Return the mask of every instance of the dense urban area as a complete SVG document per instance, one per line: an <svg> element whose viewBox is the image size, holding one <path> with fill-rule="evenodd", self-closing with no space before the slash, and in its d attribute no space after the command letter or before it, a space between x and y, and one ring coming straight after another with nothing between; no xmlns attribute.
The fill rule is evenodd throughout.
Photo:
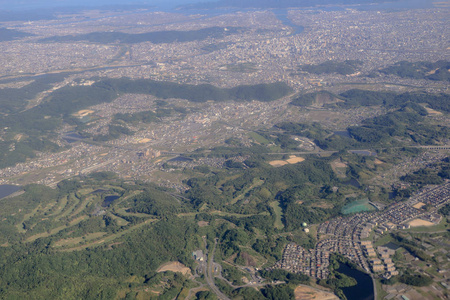
<svg viewBox="0 0 450 300"><path fill-rule="evenodd" d="M450 299L450 156L450 7L446 1L419 8L378 9L374 0L370 10L344 0L337 6L273 8L212 8L207 5L161 11L147 7L134 7L58 10L52 17L6 17L0 13L0 176L0 299L233 299Z"/></svg>

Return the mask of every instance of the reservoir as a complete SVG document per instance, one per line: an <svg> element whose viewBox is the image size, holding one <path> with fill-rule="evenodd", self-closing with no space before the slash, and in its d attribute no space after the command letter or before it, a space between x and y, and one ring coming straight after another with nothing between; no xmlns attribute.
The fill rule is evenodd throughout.
<svg viewBox="0 0 450 300"><path fill-rule="evenodd" d="M347 264L341 264L337 271L353 278L357 281L357 285L351 287L341 288L344 294L348 300L374 300L374 288L372 278L367 274L359 270L350 268Z"/></svg>
<svg viewBox="0 0 450 300"><path fill-rule="evenodd" d="M375 156L376 158L377 154L376 152L372 152L368 150L350 150L348 151L354 154L369 156Z"/></svg>
<svg viewBox="0 0 450 300"><path fill-rule="evenodd" d="M102 207L109 207L116 199L120 198L119 196L115 195L109 195L111 196L106 196L102 204Z"/></svg>
<svg viewBox="0 0 450 300"><path fill-rule="evenodd" d="M69 143L73 143L85 138L85 137L82 136L75 132L67 132L63 137L64 140Z"/></svg>
<svg viewBox="0 0 450 300"><path fill-rule="evenodd" d="M21 188L20 186L12 185L0 185L0 199L1 199L10 195L20 190Z"/></svg>

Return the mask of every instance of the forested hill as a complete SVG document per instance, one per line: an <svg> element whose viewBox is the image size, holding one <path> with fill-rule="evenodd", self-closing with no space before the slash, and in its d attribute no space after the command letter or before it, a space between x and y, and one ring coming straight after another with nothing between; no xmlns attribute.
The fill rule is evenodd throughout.
<svg viewBox="0 0 450 300"><path fill-rule="evenodd" d="M86 34L76 35L58 36L46 38L38 40L43 43L62 42L71 42L86 41L94 43L101 43L105 44L114 43L123 43L130 44L146 42L151 42L155 44L163 43L184 42L203 40L207 38L222 38L240 31L242 29L231 27L227 28L217 27L210 27L197 30L185 31L164 31L150 32L138 34L132 34L120 32L95 32Z"/></svg>
<svg viewBox="0 0 450 300"><path fill-rule="evenodd" d="M9 41L25 37L30 36L32 35L28 33L15 30L3 28L0 28L0 42Z"/></svg>

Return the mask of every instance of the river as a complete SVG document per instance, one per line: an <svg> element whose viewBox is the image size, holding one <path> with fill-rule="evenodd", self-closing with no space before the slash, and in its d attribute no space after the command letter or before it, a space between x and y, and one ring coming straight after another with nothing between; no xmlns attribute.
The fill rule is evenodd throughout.
<svg viewBox="0 0 450 300"><path fill-rule="evenodd" d="M341 264L337 271L353 278L357 281L357 285L351 287L343 288L341 289L348 300L374 300L374 288L372 278L367 274L363 272L356 269L351 268L345 264Z"/></svg>
<svg viewBox="0 0 450 300"><path fill-rule="evenodd" d="M1 199L10 195L20 190L21 188L20 186L12 185L0 185L0 199Z"/></svg>
<svg viewBox="0 0 450 300"><path fill-rule="evenodd" d="M296 24L291 21L288 17L288 10L286 9L276 9L278 10L273 10L273 11L276 16L283 24L292 28L293 28L293 32L289 35L294 35L299 34L304 31L304 27Z"/></svg>

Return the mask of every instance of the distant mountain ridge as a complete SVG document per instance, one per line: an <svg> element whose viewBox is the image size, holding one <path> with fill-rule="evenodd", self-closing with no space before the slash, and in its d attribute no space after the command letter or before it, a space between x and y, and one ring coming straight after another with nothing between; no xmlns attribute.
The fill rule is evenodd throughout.
<svg viewBox="0 0 450 300"><path fill-rule="evenodd" d="M396 2L401 0L331 0L280 0L276 1L272 0L222 0L214 2L203 2L195 4L186 5L181 8L190 9L208 9L229 7L244 8L278 8L301 7L311 7L323 5L348 5L367 4L389 2Z"/></svg>

